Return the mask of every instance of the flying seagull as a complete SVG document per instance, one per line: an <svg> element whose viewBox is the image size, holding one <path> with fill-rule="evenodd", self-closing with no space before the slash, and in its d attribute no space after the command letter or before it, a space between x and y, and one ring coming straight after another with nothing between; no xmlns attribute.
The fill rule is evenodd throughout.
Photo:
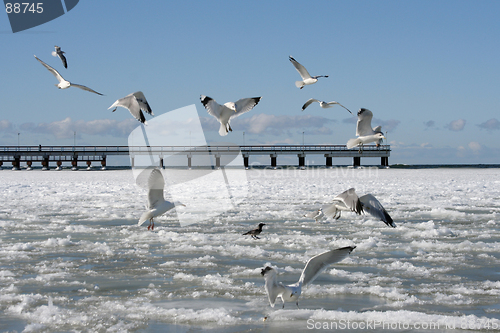
<svg viewBox="0 0 500 333"><path fill-rule="evenodd" d="M61 60L65 68L67 68L67 61L65 56L64 55L65 52L61 50L61 48L60 47L56 45L55 47L55 51L52 51L52 55L55 57L59 57Z"/></svg>
<svg viewBox="0 0 500 333"><path fill-rule="evenodd" d="M53 68L41 60L35 55L35 58L46 68L56 77L59 82L60 83L55 85L60 89L66 89L72 86L72 87L76 87L102 96L102 94L91 89L85 86L73 83L71 83L63 78L58 71Z"/></svg>
<svg viewBox="0 0 500 333"><path fill-rule="evenodd" d="M141 91L138 91L130 94L123 98L119 99L112 104L108 109L114 108L112 112L116 111L117 107L122 107L128 109L131 114L139 121L142 123L147 124L146 120L142 111L142 110L148 114L155 116L154 115L144 95Z"/></svg>
<svg viewBox="0 0 500 333"><path fill-rule="evenodd" d="M370 143L375 141L378 148L384 138L380 125L374 128L371 127L371 122L373 117L373 113L369 110L361 107L357 114L358 118L357 122L356 133L357 138L351 139L347 142L347 148L350 149L356 146L360 145L360 153L363 145L364 144Z"/></svg>
<svg viewBox="0 0 500 333"><path fill-rule="evenodd" d="M330 108L336 105L338 105L342 107L352 114L352 112L348 109L339 103L335 101L328 102L320 101L316 99L310 98L302 107L302 111L303 111L310 105L314 102L318 102L319 103L321 108Z"/></svg>
<svg viewBox="0 0 500 333"><path fill-rule="evenodd" d="M284 285L281 283L277 282L277 274L276 270L268 266L262 269L261 273L264 277L265 281L265 287L271 307L274 307L277 296L281 298L283 303L283 309L286 301L287 302L295 301L298 308L298 299L301 294L301 288L309 283L312 283L321 272L329 265L340 261L346 258L357 246L350 246L324 252L309 259L304 268L298 282L290 285Z"/></svg>
<svg viewBox="0 0 500 333"><path fill-rule="evenodd" d="M309 85L313 84L317 82L319 77L323 77L327 78L329 76L327 75L313 76L312 78L310 74L309 74L305 67L299 63L291 56L289 56L289 59L299 73L302 78L302 81L296 81L295 84L298 88L302 89L305 85Z"/></svg>
<svg viewBox="0 0 500 333"><path fill-rule="evenodd" d="M200 99L203 105L207 110L208 113L214 117L220 122L220 126L219 133L222 136L226 136L232 129L230 125L230 120L243 114L251 110L258 104L262 97L244 98L239 100L235 102L228 102L223 105L218 104L215 100L211 98L204 95L201 95Z"/></svg>
<svg viewBox="0 0 500 333"><path fill-rule="evenodd" d="M354 212L358 215L361 215L365 211L374 217L379 219L384 222L387 226L396 227L396 226L391 217L387 212L382 205L372 194L368 194L358 197L354 188L351 188L346 191L338 195L333 199L333 203L323 208L324 214L328 217L339 219L342 211L350 211Z"/></svg>
<svg viewBox="0 0 500 333"><path fill-rule="evenodd" d="M185 205L177 202L175 203L165 200L163 194L165 182L162 174L159 169L155 168L151 172L147 182L148 190L148 202L147 211L143 213L139 220L138 225L141 225L147 220L151 221L148 227L148 230L154 230L154 218L162 215L176 206L176 205L185 206Z"/></svg>
<svg viewBox="0 0 500 333"><path fill-rule="evenodd" d="M256 239L260 239L260 238L256 236L259 235L262 231L262 227L267 224L261 223L259 223L258 228L251 230L243 234L244 235L251 235L252 238Z"/></svg>

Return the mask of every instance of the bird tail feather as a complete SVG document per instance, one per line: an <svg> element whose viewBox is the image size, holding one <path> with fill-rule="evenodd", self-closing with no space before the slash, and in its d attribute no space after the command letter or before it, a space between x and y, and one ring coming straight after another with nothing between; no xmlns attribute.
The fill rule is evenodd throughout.
<svg viewBox="0 0 500 333"><path fill-rule="evenodd" d="M347 148L350 149L356 146L360 143L362 142L358 139L360 138L356 138L354 139L350 139L347 143Z"/></svg>
<svg viewBox="0 0 500 333"><path fill-rule="evenodd" d="M221 136L225 136L229 133L228 132L227 126L221 123L219 131L219 133Z"/></svg>
<svg viewBox="0 0 500 333"><path fill-rule="evenodd" d="M152 213L151 211L146 211L148 212L143 213L140 218L138 224L139 226L143 224L144 222L148 220L149 220L152 216L153 218Z"/></svg>
<svg viewBox="0 0 500 333"><path fill-rule="evenodd" d="M296 81L295 84L297 88L302 88L304 85L303 81Z"/></svg>

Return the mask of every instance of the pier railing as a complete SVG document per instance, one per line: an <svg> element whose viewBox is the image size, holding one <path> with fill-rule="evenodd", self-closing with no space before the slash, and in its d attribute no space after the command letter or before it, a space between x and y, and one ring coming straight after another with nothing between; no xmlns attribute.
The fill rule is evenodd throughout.
<svg viewBox="0 0 500 333"><path fill-rule="evenodd" d="M346 145L242 145L214 144L205 146L83 146L0 146L0 166L5 162L12 162L14 167L19 167L21 162L26 162L30 167L33 161L41 161L43 166L47 168L50 161L56 162L59 167L62 162L70 161L75 167L79 161L86 161L89 167L92 161L99 161L105 167L107 156L120 155L129 155L132 159L136 155L152 154L160 156L161 160L165 156L186 154L190 166L192 155L213 154L217 160L222 155L230 154L232 155L241 153L246 167L250 155L269 155L271 159L271 165L276 166L278 155L297 155L299 159L299 166L304 166L306 154L324 154L327 166L332 166L332 157L348 157L353 158L353 165L360 165L360 157L381 157L381 165L388 165L388 159L391 150L389 145L366 145L361 148L347 149Z"/></svg>

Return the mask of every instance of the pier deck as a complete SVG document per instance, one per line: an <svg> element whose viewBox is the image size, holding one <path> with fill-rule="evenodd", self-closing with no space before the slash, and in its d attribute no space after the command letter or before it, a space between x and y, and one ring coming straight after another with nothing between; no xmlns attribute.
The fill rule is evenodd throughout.
<svg viewBox="0 0 500 333"><path fill-rule="evenodd" d="M344 145L246 145L242 146L232 145L214 145L210 146L150 146L64 146L0 146L0 167L5 162L11 162L14 168L20 168L22 161L30 167L35 162L41 162L43 168L49 168L49 162L56 163L59 168L63 162L71 162L73 167L77 167L78 162L86 162L88 167L93 162L100 162L102 167L106 168L106 160L107 156L124 155L130 155L132 162L135 156L148 154L160 157L160 165L163 166L163 157L174 155L187 155L187 166L191 167L191 159L193 155L214 155L217 166L220 166L220 158L224 155L237 155L241 153L245 166L249 167L249 159L251 155L269 155L271 160L271 166L276 167L278 155L297 155L299 166L305 166L305 156L312 154L322 154L325 158L325 166L333 166L333 158L353 158L353 166L359 166L361 157L366 158L380 157L382 166L388 166L388 159L390 155L390 145L382 145L378 148L374 145L365 145L361 151L357 148L349 149Z"/></svg>

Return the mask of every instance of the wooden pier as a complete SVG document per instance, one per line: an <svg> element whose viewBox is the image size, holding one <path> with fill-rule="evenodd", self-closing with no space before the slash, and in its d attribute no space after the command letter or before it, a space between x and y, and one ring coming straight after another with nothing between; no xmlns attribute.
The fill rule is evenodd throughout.
<svg viewBox="0 0 500 333"><path fill-rule="evenodd" d="M249 167L250 156L257 155L269 155L271 167L277 167L279 155L296 155L298 159L298 167L304 167L306 155L324 155L326 167L333 166L333 158L343 158L347 157L353 159L353 166L361 166L361 158L380 158L380 166L389 166L388 159L390 155L390 145L382 145L378 148L374 145L365 145L361 150L357 148L349 149L344 145L248 145L242 146L232 145L192 146L185 146L96 146L0 146L0 168L5 162L12 163L13 169L21 169L21 163L25 163L29 169L35 163L40 162L43 169L49 169L49 163L55 163L60 170L62 162L70 162L73 168L77 168L79 162L84 162L89 168L93 162L99 162L102 168L106 168L106 160L108 156L123 155L130 155L133 167L135 156L150 155L159 157L159 166L164 166L164 158L174 155L186 155L186 166L190 168L193 155L214 155L217 167L221 166L221 157L228 156L236 156L241 153L245 167Z"/></svg>

